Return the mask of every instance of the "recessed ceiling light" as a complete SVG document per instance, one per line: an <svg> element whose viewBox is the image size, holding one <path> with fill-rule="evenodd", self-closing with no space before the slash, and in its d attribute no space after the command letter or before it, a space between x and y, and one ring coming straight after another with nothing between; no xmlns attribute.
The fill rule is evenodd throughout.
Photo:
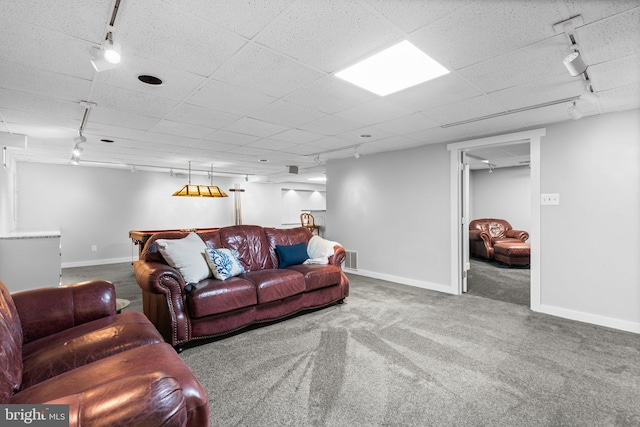
<svg viewBox="0 0 640 427"><path fill-rule="evenodd" d="M258 160L261 162L265 162L265 163L269 161L268 159L262 159Z"/></svg>
<svg viewBox="0 0 640 427"><path fill-rule="evenodd" d="M424 82L449 73L447 69L431 58L408 41L405 40L362 61L335 74L338 77L360 87L382 96L390 94Z"/></svg>
<svg viewBox="0 0 640 427"><path fill-rule="evenodd" d="M362 134L358 136L361 138L371 138L372 135L368 134Z"/></svg>
<svg viewBox="0 0 640 427"><path fill-rule="evenodd" d="M138 75L138 80L146 84L158 86L163 84L163 81L159 78L155 76L149 75Z"/></svg>
<svg viewBox="0 0 640 427"><path fill-rule="evenodd" d="M99 141L107 143L113 143L114 141L115 140L107 139L102 139Z"/></svg>

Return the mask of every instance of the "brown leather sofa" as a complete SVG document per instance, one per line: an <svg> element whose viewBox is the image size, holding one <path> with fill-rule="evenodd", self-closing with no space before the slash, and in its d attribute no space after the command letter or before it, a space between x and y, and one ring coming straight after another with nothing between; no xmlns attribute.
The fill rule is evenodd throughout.
<svg viewBox="0 0 640 427"><path fill-rule="evenodd" d="M170 345L166 344L155 328L142 313L132 312L116 314L115 290L111 282L95 281L56 288L47 288L18 292L11 295L0 280L0 404L56 404L69 405L69 426L209 426L209 409L207 395L196 378Z"/></svg>
<svg viewBox="0 0 640 427"><path fill-rule="evenodd" d="M494 259L495 255L494 250L494 245L499 244L518 243L523 243L529 238L529 234L525 231L517 230L513 230L511 224L506 220L490 218L472 220L469 226L469 235L470 255L488 259Z"/></svg>
<svg viewBox="0 0 640 427"><path fill-rule="evenodd" d="M336 246L326 265L301 264L280 268L276 245L285 246L308 242L313 235L303 227L288 229L265 228L253 225L240 225L221 228L215 231L198 233L208 248L226 248L235 252L246 272L236 277L220 280L209 278L202 280L193 287L187 284L179 272L167 263L155 244L158 239L179 239L187 237L188 232L171 232L154 234L146 243L139 260L134 263L136 280L143 293L143 311L156 326L166 340L180 351L185 343L195 340L208 339L235 331L256 323L280 319L301 311L323 307L343 300L349 293L348 280L340 266L345 257L344 247Z"/></svg>

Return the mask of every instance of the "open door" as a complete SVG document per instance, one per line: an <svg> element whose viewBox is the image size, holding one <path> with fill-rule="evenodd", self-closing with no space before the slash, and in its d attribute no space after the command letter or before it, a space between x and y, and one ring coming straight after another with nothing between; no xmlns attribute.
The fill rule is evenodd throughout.
<svg viewBox="0 0 640 427"><path fill-rule="evenodd" d="M469 198L470 190L470 171L469 164L467 160L466 152L462 151L460 152L461 158L461 187L460 191L461 197L461 218L460 222L461 226L460 234L461 238L460 247L462 248L461 255L461 266L462 288L462 293L466 293L468 284L468 273L470 269L469 229L470 215L470 196Z"/></svg>

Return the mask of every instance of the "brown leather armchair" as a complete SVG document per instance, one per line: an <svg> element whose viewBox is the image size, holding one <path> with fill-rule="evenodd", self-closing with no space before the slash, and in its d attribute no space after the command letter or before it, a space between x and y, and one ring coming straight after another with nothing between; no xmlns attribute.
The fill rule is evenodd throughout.
<svg viewBox="0 0 640 427"><path fill-rule="evenodd" d="M142 313L132 312L116 314L115 289L111 283L97 280L63 287L37 289L11 294L0 280L0 329L2 358L0 365L0 404L56 404L69 405L69 426L92 426L99 427L152 425L157 426L208 426L210 413L206 393L189 368L155 329Z"/></svg>
<svg viewBox="0 0 640 427"><path fill-rule="evenodd" d="M528 232L519 230L513 230L511 224L506 220L490 218L472 220L469 226L469 237L470 255L490 259L494 259L494 244L502 242L525 242L529 237Z"/></svg>

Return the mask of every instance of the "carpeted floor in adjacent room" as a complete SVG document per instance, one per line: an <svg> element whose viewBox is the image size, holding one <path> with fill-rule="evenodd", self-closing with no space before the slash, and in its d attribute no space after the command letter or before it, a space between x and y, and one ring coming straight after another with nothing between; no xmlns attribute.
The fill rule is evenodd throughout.
<svg viewBox="0 0 640 427"><path fill-rule="evenodd" d="M202 383L210 399L212 426L628 426L640 425L640 339L638 335L535 313L525 306L472 295L454 296L350 274L351 292L345 303L302 315L215 341L187 348L181 355ZM63 270L63 281L70 284L76 277L112 280L116 285L118 296L133 300L129 309L140 310L139 295L130 263L115 265Z"/></svg>

